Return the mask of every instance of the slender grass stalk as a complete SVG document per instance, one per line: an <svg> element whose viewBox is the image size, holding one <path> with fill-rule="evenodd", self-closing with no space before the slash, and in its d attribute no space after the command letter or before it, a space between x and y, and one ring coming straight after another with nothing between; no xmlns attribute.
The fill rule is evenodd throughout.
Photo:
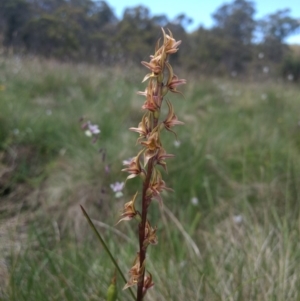
<svg viewBox="0 0 300 301"><path fill-rule="evenodd" d="M97 230L94 224L89 216L83 207L80 204L81 209L89 224L92 229L96 235L98 239L101 243L103 247L109 256L111 260L120 274L125 283L127 282L126 278L124 275L117 262L111 253L105 242L100 234ZM136 299L136 298L132 290L130 289L129 288L130 293L132 296L135 301Z"/></svg>

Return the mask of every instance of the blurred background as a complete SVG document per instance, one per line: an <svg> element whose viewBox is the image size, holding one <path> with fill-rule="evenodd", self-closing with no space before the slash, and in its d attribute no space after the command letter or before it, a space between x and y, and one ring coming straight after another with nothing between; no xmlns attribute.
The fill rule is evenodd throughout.
<svg viewBox="0 0 300 301"><path fill-rule="evenodd" d="M178 138L169 133L162 132L163 147L176 157L167 161L168 174L161 171L167 186L174 189L174 193L163 193L163 207L154 200L149 211L152 225L157 225L158 245L149 248L147 264L156 285L146 295L147 300L264 301L296 301L300 299L300 86L300 7L297 1L281 2L275 1L208 1L204 3L186 0L178 4L167 1L138 2L74 0L0 0L0 301L106 300L106 292L114 273L114 267L83 216L79 205L84 206L126 275L133 262L137 249L136 221L116 223L123 207L142 186L137 177L124 184L127 174L121 171L124 162L138 153L137 134L129 131L129 127L137 127L144 113L141 107L145 100L135 92L145 90L146 84L141 81L148 72L139 62L149 60L158 39L162 37L161 27L171 30L176 40L182 40L179 51L170 58L175 74L187 80L187 84L178 88L184 95L168 93L167 97L172 103L179 120L186 124L175 128ZM133 300L127 291L121 291L124 284L118 275L119 300ZM162 107L162 119L168 109Z"/></svg>
<svg viewBox="0 0 300 301"><path fill-rule="evenodd" d="M148 58L149 50L158 38L160 27L168 28L186 45L175 58L176 63L188 70L196 70L202 74L223 75L242 75L255 76L267 73L271 77L281 75L297 81L299 77L299 61L300 27L300 10L298 1L291 1L287 4L276 1L236 1L225 3L215 0L205 4L187 0L180 6L168 1L152 1L150 6L136 1L129 1L53 0L28 1L24 0L0 0L0 38L5 51L12 51L16 54L36 55L63 60L101 63L107 65L132 62L137 63Z"/></svg>

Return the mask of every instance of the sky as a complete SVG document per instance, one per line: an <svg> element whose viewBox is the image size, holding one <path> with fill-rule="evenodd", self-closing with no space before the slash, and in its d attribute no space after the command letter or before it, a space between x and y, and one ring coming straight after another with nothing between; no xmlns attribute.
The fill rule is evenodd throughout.
<svg viewBox="0 0 300 301"><path fill-rule="evenodd" d="M200 24L209 29L213 24L213 20L211 16L222 4L234 2L231 0L223 1L225 0L177 0L179 1L171 0L153 0L149 1L137 0L108 0L106 1L113 10L116 16L120 19L122 16L125 8L134 7L140 5L142 5L149 8L151 15L158 15L165 14L170 20L182 13L193 19L193 23L187 30L191 31L192 30L198 28ZM256 12L255 19L261 18L280 9L290 8L291 12L291 16L300 20L300 0L289 0L285 1L279 0L256 0L255 3ZM300 31L299 33L288 38L287 43L296 43L300 44Z"/></svg>

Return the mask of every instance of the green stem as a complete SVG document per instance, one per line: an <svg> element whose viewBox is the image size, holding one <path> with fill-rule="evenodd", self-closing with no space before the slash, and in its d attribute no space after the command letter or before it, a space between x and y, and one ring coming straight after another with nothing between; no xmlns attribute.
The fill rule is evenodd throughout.
<svg viewBox="0 0 300 301"><path fill-rule="evenodd" d="M127 283L126 277L124 275L119 266L117 262L110 251L100 234L97 230L95 226L87 213L84 208L80 205L81 209L89 224L95 233L97 237L101 243L103 247L109 256L111 260L120 274L125 283ZM130 293L135 301L136 301L136 298L131 288L129 288Z"/></svg>

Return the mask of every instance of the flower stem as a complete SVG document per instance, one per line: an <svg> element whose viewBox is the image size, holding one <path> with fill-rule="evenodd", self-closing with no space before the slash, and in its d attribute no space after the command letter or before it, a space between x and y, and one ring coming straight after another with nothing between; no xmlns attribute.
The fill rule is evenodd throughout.
<svg viewBox="0 0 300 301"><path fill-rule="evenodd" d="M145 236L145 232L147 217L147 213L149 204L149 200L147 196L147 191L149 187L153 169L154 163L154 162L153 158L151 158L148 163L147 174L146 178L143 184L142 201L142 220L140 224L139 225L139 249L140 263L140 267L142 267L144 262L146 258L146 249L144 246ZM143 295L144 277L145 271L144 269L138 284L137 293L137 301L139 301L143 300Z"/></svg>
<svg viewBox="0 0 300 301"><path fill-rule="evenodd" d="M142 199L142 220L139 226L139 249L140 263L140 267L144 266L143 264L146 258L146 249L144 245L145 238L145 231L147 219L148 206L149 206L151 200L147 195L147 191L150 186L150 182L152 177L152 174L155 163L156 155L149 160L147 170L147 175L145 180L143 184ZM143 269L141 277L138 283L137 294L137 301L143 301L143 291L144 281L145 269ZM158 115L159 117L161 103L160 102L156 117L155 114L151 113L151 126L152 130L157 126L158 122ZM152 93L158 95L160 100L161 90L156 88Z"/></svg>

